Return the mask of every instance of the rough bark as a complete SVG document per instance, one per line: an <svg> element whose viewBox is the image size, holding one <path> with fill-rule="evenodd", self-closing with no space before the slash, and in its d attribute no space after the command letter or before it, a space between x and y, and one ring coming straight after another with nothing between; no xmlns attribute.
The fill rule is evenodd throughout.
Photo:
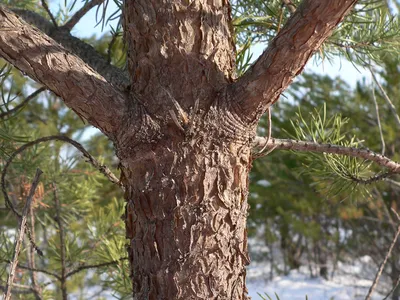
<svg viewBox="0 0 400 300"><path fill-rule="evenodd" d="M301 73L305 65L314 52L320 47L326 38L330 36L333 30L349 11L358 0L304 0L279 33L270 44L266 50L252 67L246 72L242 78L232 86L232 93L237 101L243 116L251 122L258 122L259 118L267 109L271 105L276 102L281 94L289 85L296 76Z"/></svg>
<svg viewBox="0 0 400 300"><path fill-rule="evenodd" d="M306 0L255 65L242 79L234 82L234 50L229 0L162 1L150 0L125 1L124 12L125 40L128 46L128 64L131 83L128 95L123 95L111 83L90 68L79 58L42 33L23 22L13 14L0 7L0 55L34 79L39 81L64 99L65 103L113 139L119 159L126 200L126 234L129 241L128 251L135 299L246 299L245 266L248 262L245 224L247 212L248 176L251 166L251 146L258 120L269 105L274 102L355 1Z"/></svg>
<svg viewBox="0 0 400 300"><path fill-rule="evenodd" d="M53 92L64 100L66 104L79 115L111 137L111 133L120 130L122 117L126 112L125 95L108 82L77 56L67 50L55 41L39 30L26 23L14 13L0 6L0 55L28 76L48 87Z"/></svg>
<svg viewBox="0 0 400 300"><path fill-rule="evenodd" d="M219 115L219 111L213 107L207 114L205 122L196 123L193 127L202 129L179 138L169 136L164 138L156 145L148 145L140 150L124 153L119 152L122 166L123 182L127 188L125 196L127 200L126 214L127 226L127 237L130 241L128 249L131 265L135 299L247 299L245 285L245 267L248 263L246 229L248 182L248 174L251 164L249 138L241 141L227 139L222 136L221 126L226 120L215 120Z"/></svg>
<svg viewBox="0 0 400 300"><path fill-rule="evenodd" d="M78 56L110 83L124 91L129 87L129 80L127 72L122 70L117 67L110 65L106 58L101 55L90 45L70 34L71 26L75 25L76 19L80 17L83 12L79 11L75 14L69 22L63 26L57 28L54 24L35 12L21 9L13 9L12 11L14 12L29 24L34 26L58 43L62 45L65 49L73 53ZM89 7L105 0L98 0L87 3Z"/></svg>

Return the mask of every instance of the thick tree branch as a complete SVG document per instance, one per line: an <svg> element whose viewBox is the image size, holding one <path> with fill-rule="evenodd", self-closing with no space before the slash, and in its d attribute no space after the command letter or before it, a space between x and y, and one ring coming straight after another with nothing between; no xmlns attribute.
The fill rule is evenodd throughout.
<svg viewBox="0 0 400 300"><path fill-rule="evenodd" d="M126 107L125 95L112 86L106 79L96 72L79 58L37 29L28 24L12 12L0 6L0 55L10 63L35 80L42 83L64 100L67 105L83 118L112 138L114 133L121 128L121 124Z"/></svg>
<svg viewBox="0 0 400 300"><path fill-rule="evenodd" d="M344 155L366 159L374 162L381 166L386 167L392 174L396 173L400 173L400 164L380 154L374 152L367 149L362 149L329 144L321 144L313 142L305 141L299 141L287 139L279 139L271 138L267 143L267 138L263 137L256 137L253 143L253 147L261 148L265 147L266 152L271 149L284 150L290 150L310 152L330 153L335 154Z"/></svg>
<svg viewBox="0 0 400 300"><path fill-rule="evenodd" d="M241 114L250 122L257 122L266 109L276 101L280 95L303 69L306 63L312 55L321 45L356 2L356 0L304 0L284 27L274 39L263 54L251 68L232 86L231 93L231 98L235 100Z"/></svg>
<svg viewBox="0 0 400 300"><path fill-rule="evenodd" d="M36 27L60 44L66 49L79 56L83 61L89 65L109 82L122 90L126 90L130 83L129 78L127 73L119 68L109 64L105 58L101 55L90 45L75 37L70 34L69 28L64 26L60 27L56 27L50 22L35 12L19 9L13 9L14 12L28 23Z"/></svg>

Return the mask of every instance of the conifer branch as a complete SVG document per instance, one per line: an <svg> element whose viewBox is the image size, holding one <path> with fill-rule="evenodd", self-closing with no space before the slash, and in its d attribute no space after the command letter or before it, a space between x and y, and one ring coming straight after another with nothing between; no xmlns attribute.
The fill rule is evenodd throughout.
<svg viewBox="0 0 400 300"><path fill-rule="evenodd" d="M46 86L50 90L63 99L66 105L94 126L113 139L116 132L120 129L127 103L127 95L123 92L129 86L130 82L125 72L118 68L108 64L106 59L102 56L91 46L72 36L68 31L55 28L51 22L32 12L23 10L10 11L2 6L0 7L0 56L30 77ZM33 50L36 55L29 55ZM39 30L32 26L38 26Z"/></svg>
<svg viewBox="0 0 400 300"><path fill-rule="evenodd" d="M240 107L241 114L246 121L251 122L258 121L260 117L264 114L267 108L277 101L282 92L285 90L296 76L301 73L305 65L314 53L331 34L338 24L351 9L357 0L306 0L301 2L298 8L275 38L270 42L268 47L252 67L240 78L232 86L230 92L231 97Z"/></svg>
<svg viewBox="0 0 400 300"><path fill-rule="evenodd" d="M20 221L20 227L18 231L18 237L15 243L13 259L11 263L10 268L9 274L6 286L6 290L4 294L4 299L9 300L11 297L11 292L15 274L15 272L18 262L18 257L20 252L22 241L24 236L27 217L37 186L39 183L39 178L43 172L39 169L37 169L36 174L32 182L28 196L22 212L22 217Z"/></svg>
<svg viewBox="0 0 400 300"><path fill-rule="evenodd" d="M66 24L62 26L64 28L68 30L69 31L71 31L73 28L88 11L94 7L104 2L106 0L93 0L88 2L83 6L83 7L74 14Z"/></svg>
<svg viewBox="0 0 400 300"><path fill-rule="evenodd" d="M116 176L112 172L107 166L101 164L79 143L65 136L60 135L51 136L43 137L33 141L27 143L23 145L13 152L6 161L3 169L1 173L1 187L5 200L6 204L11 208L16 215L20 217L19 213L16 211L8 197L8 194L6 190L5 178L8 168L16 156L24 151L28 148L43 142L52 141L56 140L66 142L70 144L80 151L90 164L98 170L104 175L113 183L119 185L123 189L122 184Z"/></svg>
<svg viewBox="0 0 400 300"><path fill-rule="evenodd" d="M5 201L7 207L20 219L23 217L20 214L15 208L10 200L8 196L5 179L8 169L13 160L16 156L24 151L28 148L43 142L52 141L56 140L66 142L73 146L83 154L83 156L87 158L87 161L104 175L112 182L118 185L123 189L124 189L121 182L118 179L111 171L107 166L101 164L79 143L65 136L59 135L57 136L51 136L43 137L25 144L20 147L11 154L5 162L3 169L1 172L1 188ZM32 243L39 254L42 254L40 250L30 238L31 243ZM29 229L28 231L29 238L31 236Z"/></svg>
<svg viewBox="0 0 400 300"><path fill-rule="evenodd" d="M36 27L45 34L53 39L68 50L80 57L83 61L89 65L109 82L123 90L124 90L130 85L128 74L124 71L117 67L109 64L105 58L95 50L92 46L77 38L71 35L68 29L64 26L57 28L50 22L40 15L32 11L20 9L11 10L29 24Z"/></svg>
<svg viewBox="0 0 400 300"><path fill-rule="evenodd" d="M260 148L266 146L265 150L268 150L274 147L278 150L289 150L309 152L329 153L361 158L374 162L381 166L386 167L390 172L378 176L372 181L380 180L392 174L400 173L400 164L380 154L374 152L367 149L328 144L320 144L315 142L305 141L300 141L289 139L279 139L271 138L267 143L267 138L263 137L256 137L253 143L253 147ZM261 152L261 156L263 156Z"/></svg>

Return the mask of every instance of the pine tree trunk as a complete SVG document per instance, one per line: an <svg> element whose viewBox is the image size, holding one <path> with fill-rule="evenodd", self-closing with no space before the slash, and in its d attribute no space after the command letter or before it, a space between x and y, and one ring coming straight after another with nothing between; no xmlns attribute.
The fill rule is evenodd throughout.
<svg viewBox="0 0 400 300"><path fill-rule="evenodd" d="M231 143L218 136L215 130L211 129L197 133L189 139L182 138L178 140L166 139L163 144L141 150L128 158L122 159L123 181L127 188L125 196L127 201L126 213L127 237L130 241L128 248L135 299L247 299L245 285L245 267L249 262L247 250L246 218L247 214L248 174L250 168L249 143Z"/></svg>
<svg viewBox="0 0 400 300"><path fill-rule="evenodd" d="M251 163L250 148L255 126L245 124L229 104L226 89L234 76L234 48L230 23L230 6L228 1L160 1L137 0L125 2L125 37L130 48L129 71L133 77L131 117L126 120L127 128L118 137L117 152L121 162L122 180L126 190L126 233L130 243L128 248L135 299L247 299L245 284L245 267L248 263L246 229L248 178ZM130 125L132 120L142 120L141 125Z"/></svg>

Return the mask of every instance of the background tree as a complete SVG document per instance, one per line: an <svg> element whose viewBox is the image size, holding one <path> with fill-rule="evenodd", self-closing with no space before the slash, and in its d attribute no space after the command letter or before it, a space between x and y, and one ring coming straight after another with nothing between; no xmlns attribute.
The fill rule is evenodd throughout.
<svg viewBox="0 0 400 300"><path fill-rule="evenodd" d="M118 69L112 59L96 54L91 47L68 34L86 10L104 1L87 1L79 12L70 18L59 20L45 13L46 5L42 2L43 12L0 9L0 54L13 65L63 99L65 104L81 118L99 129L112 141L119 159L120 185L124 188L126 236L129 240L128 253L134 296L139 299L163 297L174 299L206 298L246 298L245 279L245 266L248 262L246 228L248 177L253 157L252 148L276 147L276 140L254 139L258 121L289 84L355 3L355 1L305 1L284 6L277 0L268 6L252 1L235 3L233 21L230 3L217 1L167 2L125 1L122 16L127 57L128 75ZM382 57L372 55L377 44L388 51L396 51L392 37L397 28L387 6L378 7L365 0L326 44L326 54L336 54L346 49L348 56L361 62L368 57L377 61ZM258 39L269 41L268 48L255 64L239 78L247 66L246 53L249 42ZM366 151L341 148L342 153L368 158L388 168L393 174L400 169L396 163ZM232 25L246 28L236 33L236 41L244 50L239 55L237 70L234 63L234 36ZM381 35L361 35L380 25ZM50 186L56 200L59 180ZM380 24L371 26L378 17L383 20ZM307 142L298 146L307 151ZM5 200L8 207L14 207L13 202ZM7 2L8 7L16 7L15 3ZM61 278L67 277L63 268ZM13 150L13 144L4 147ZM95 231L93 239L100 238ZM251 5L255 10L245 10ZM30 4L19 2L19 6ZM109 210L119 211L118 207Z"/></svg>

